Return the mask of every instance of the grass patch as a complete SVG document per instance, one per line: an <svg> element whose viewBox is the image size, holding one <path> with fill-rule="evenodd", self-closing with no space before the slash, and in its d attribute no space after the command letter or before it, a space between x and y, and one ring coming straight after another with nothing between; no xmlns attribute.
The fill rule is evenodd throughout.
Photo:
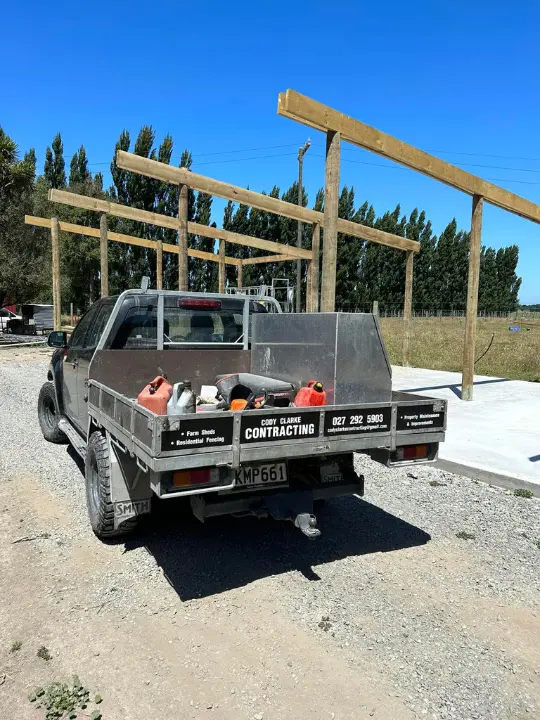
<svg viewBox="0 0 540 720"><path fill-rule="evenodd" d="M88 709L89 705L98 706L102 701L102 697L97 694L92 702L90 698L90 691L83 686L78 677L74 676L72 685L60 682L54 682L45 688L37 687L34 692L29 695L28 700L38 708L45 710L45 720L74 720L79 717L91 718L89 720L102 720L102 712L98 709Z"/></svg>
<svg viewBox="0 0 540 720"><path fill-rule="evenodd" d="M20 641L14 641L11 646L10 649L10 653L15 653L19 651L22 647L22 642Z"/></svg>
<svg viewBox="0 0 540 720"><path fill-rule="evenodd" d="M456 537L460 539L467 540L473 540L477 537L473 534L465 531L461 531L457 533L456 532Z"/></svg>
<svg viewBox="0 0 540 720"><path fill-rule="evenodd" d="M524 489L520 488L518 489L514 489L514 496L528 499L532 499L534 496L533 492L527 489Z"/></svg>
<svg viewBox="0 0 540 720"><path fill-rule="evenodd" d="M476 357L480 356L488 346L493 332L495 336L491 349L475 366L476 374L540 382L540 370L538 360L540 356L540 323L537 319L521 325L521 332L509 332L508 326L519 323L509 319L479 319L477 325ZM414 318L412 322L410 348L412 366L437 370L458 371L462 370L465 318ZM398 365L402 363L403 323L402 318L379 318L381 331L391 362Z"/></svg>
<svg viewBox="0 0 540 720"><path fill-rule="evenodd" d="M36 654L37 656L38 657L46 661L51 661L52 657L47 647L45 646L41 646L38 650Z"/></svg>

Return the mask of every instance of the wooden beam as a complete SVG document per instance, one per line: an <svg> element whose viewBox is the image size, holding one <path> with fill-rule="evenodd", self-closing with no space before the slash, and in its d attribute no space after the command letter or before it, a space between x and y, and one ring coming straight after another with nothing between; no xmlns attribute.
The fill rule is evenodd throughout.
<svg viewBox="0 0 540 720"><path fill-rule="evenodd" d="M225 293L225 266L224 262L225 254L225 240L220 239L219 244L219 256L218 279L218 293Z"/></svg>
<svg viewBox="0 0 540 720"><path fill-rule="evenodd" d="M414 254L409 251L406 254L405 281L404 305L403 352L403 366L407 367L410 363L410 340L412 316L413 273Z"/></svg>
<svg viewBox="0 0 540 720"><path fill-rule="evenodd" d="M60 260L59 233L59 222L57 217L51 218L51 244L52 266L52 284L53 306L53 318L54 330L61 330L61 283Z"/></svg>
<svg viewBox="0 0 540 720"><path fill-rule="evenodd" d="M109 293L108 290L108 241L107 218L106 214L102 213L100 217L100 275L101 297L107 297Z"/></svg>
<svg viewBox="0 0 540 720"><path fill-rule="evenodd" d="M242 265L252 265L276 262L290 261L292 259L290 255L277 254L275 255L246 258L242 260Z"/></svg>
<svg viewBox="0 0 540 720"><path fill-rule="evenodd" d="M115 216L164 227L178 231L178 219L118 204L87 197L73 193L53 189L49 191L49 201L90 210L95 210ZM236 233L192 222L187 222L187 232L216 239L224 238L227 242L283 254L289 255L293 258L311 259L311 251L287 245Z"/></svg>
<svg viewBox="0 0 540 720"><path fill-rule="evenodd" d="M126 244L130 244L151 249L157 250L157 242L119 233L108 231L107 237L109 241L114 241ZM64 232L83 235L96 238L100 238L100 230L95 228L59 221L59 229ZM25 215L25 223L33 226L51 228L51 219ZM203 251L188 249L188 255L195 258L217 262L219 261L217 254ZM163 251L178 254L178 246L173 244L163 243ZM239 259L230 257L225 257L225 263L231 265L237 266L240 261Z"/></svg>
<svg viewBox="0 0 540 720"><path fill-rule="evenodd" d="M307 260L311 259L311 251L309 250L296 248L295 246L278 243L236 233L219 228L215 228L198 224L194 222L188 222L188 228L190 233L201 235L219 240L223 239L231 243L253 248L265 250L287 256L291 259L301 258Z"/></svg>
<svg viewBox="0 0 540 720"><path fill-rule="evenodd" d="M240 260L237 266L237 287L240 289L244 288L243 287L243 262L244 261Z"/></svg>
<svg viewBox="0 0 540 720"><path fill-rule="evenodd" d="M158 240L156 246L156 287L159 291L163 288L163 242L160 240Z"/></svg>
<svg viewBox="0 0 540 720"><path fill-rule="evenodd" d="M461 400L473 400L474 367L478 298L480 266L481 245L483 198L474 194L472 205L472 213L468 283L467 292L466 321L463 360L462 387Z"/></svg>
<svg viewBox="0 0 540 720"><path fill-rule="evenodd" d="M335 295L336 277L338 204L339 198L340 152L340 134L329 130L326 141L326 161L324 207L324 233L322 271L321 312L333 312L335 308Z"/></svg>
<svg viewBox="0 0 540 720"><path fill-rule="evenodd" d="M292 90L287 90L285 94L280 92L278 100L278 114L295 120L323 132L333 131L341 133L342 139L415 170L468 194L481 196L489 203L540 224L540 206L515 194L476 176L404 142Z"/></svg>
<svg viewBox="0 0 540 720"><path fill-rule="evenodd" d="M178 269L178 289L181 291L188 291L188 187L182 184L179 189L179 204L178 217L179 221L178 234L178 246L179 250Z"/></svg>
<svg viewBox="0 0 540 720"><path fill-rule="evenodd" d="M319 270L320 254L320 226L318 223L313 225L312 238L312 256L311 271L312 275L311 280L311 312L319 312L319 278L320 274Z"/></svg>
<svg viewBox="0 0 540 720"><path fill-rule="evenodd" d="M324 213L296 205L259 193L193 173L185 168L178 168L119 150L116 157L117 166L126 170L174 184L186 183L190 188L286 217L307 223L324 225ZM338 219L338 232L403 250L412 250L417 253L420 249L420 243L342 219ZM50 191L57 196L58 191ZM50 192L49 199L54 200ZM142 220L147 223L153 220ZM135 219L131 214L130 219Z"/></svg>

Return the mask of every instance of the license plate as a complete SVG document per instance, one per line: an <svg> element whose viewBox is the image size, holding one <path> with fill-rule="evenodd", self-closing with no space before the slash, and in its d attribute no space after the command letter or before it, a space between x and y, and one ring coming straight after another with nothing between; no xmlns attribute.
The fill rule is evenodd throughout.
<svg viewBox="0 0 540 720"><path fill-rule="evenodd" d="M266 464L241 467L237 474L236 486L245 489L285 484L287 483L287 467L285 463L276 463L272 464Z"/></svg>

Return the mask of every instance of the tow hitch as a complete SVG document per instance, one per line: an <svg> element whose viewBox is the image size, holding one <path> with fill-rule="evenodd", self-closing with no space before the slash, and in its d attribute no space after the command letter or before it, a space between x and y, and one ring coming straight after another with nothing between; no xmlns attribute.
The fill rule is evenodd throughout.
<svg viewBox="0 0 540 720"><path fill-rule="evenodd" d="M295 526L300 529L303 534L310 538L314 538L321 535L321 531L316 527L317 523L316 517L312 514L313 506L313 497L311 492L299 491L296 492L276 494L265 498L265 503L268 510L272 517L277 520L289 520L293 522Z"/></svg>
<svg viewBox="0 0 540 720"><path fill-rule="evenodd" d="M299 528L307 537L313 538L317 537L321 535L321 531L316 527L317 521L315 516L311 514L307 513L302 513L298 515L294 521L295 526Z"/></svg>

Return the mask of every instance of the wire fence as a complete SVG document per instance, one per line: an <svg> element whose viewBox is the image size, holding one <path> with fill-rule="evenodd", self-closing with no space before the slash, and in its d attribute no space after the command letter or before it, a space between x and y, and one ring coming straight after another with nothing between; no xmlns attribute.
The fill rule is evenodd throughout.
<svg viewBox="0 0 540 720"><path fill-rule="evenodd" d="M383 318L403 318L404 311L403 305L395 304L362 303L354 305L342 305L336 306L336 311L340 312L357 313L374 313ZM527 320L540 320L540 312L530 311L517 309L513 311L504 310L492 311L480 311L476 314L478 319L488 319ZM452 306L444 308L430 308L426 309L416 308L412 310L412 318L466 318L466 308Z"/></svg>

